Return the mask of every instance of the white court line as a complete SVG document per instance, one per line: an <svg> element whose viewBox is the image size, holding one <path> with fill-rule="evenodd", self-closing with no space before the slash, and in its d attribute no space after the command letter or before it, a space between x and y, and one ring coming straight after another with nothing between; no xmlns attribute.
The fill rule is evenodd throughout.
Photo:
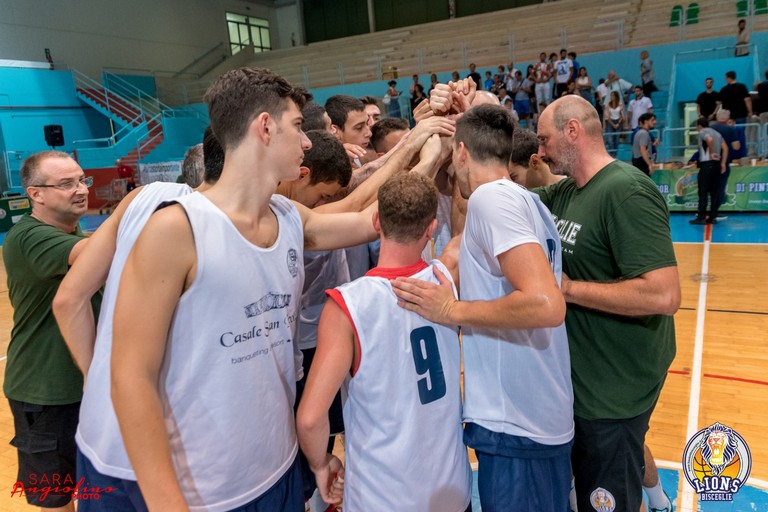
<svg viewBox="0 0 768 512"><path fill-rule="evenodd" d="M0 356L0 361L3 361L7 359L7 356L2 356L1 358Z"/></svg>
<svg viewBox="0 0 768 512"><path fill-rule="evenodd" d="M699 430L698 425L701 388L704 330L706 310L707 283L706 276L708 272L709 255L711 243L707 234L712 234L709 228L705 233L704 248L702 258L701 274L702 278L699 291L693 360L691 375L691 385L689 399L688 422L686 433L686 440L690 439ZM682 512L693 512L695 499L693 488L683 481L682 495L678 510Z"/></svg>

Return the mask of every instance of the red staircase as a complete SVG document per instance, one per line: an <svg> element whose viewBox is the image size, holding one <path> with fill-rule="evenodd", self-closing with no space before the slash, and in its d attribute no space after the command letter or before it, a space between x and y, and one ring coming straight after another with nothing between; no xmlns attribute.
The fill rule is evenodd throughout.
<svg viewBox="0 0 768 512"><path fill-rule="evenodd" d="M94 102L106 111L122 120L123 124L130 124L137 126L143 121L141 110L119 96L105 89L89 88L78 87L76 91L86 98Z"/></svg>
<svg viewBox="0 0 768 512"><path fill-rule="evenodd" d="M163 125L155 120L150 120L147 125L148 131L147 137L135 148L121 159L122 162L129 165L135 169L138 169L138 162L140 158L145 156L157 147L164 139Z"/></svg>

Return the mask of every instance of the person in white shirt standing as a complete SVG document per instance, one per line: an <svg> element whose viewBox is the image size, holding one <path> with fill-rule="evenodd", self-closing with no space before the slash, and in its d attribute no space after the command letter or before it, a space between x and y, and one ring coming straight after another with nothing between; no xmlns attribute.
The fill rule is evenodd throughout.
<svg viewBox="0 0 768 512"><path fill-rule="evenodd" d="M641 86L635 86L634 90L635 94L634 99L630 101L627 109L630 119L630 127L634 133L638 130L638 121L641 115L648 113L653 113L653 105L650 99L643 94L643 90Z"/></svg>
<svg viewBox="0 0 768 512"><path fill-rule="evenodd" d="M465 373L465 440L476 452L479 464L478 485L483 510L548 511L567 512L569 508L571 442L574 434L573 405L569 349L564 325L565 305L560 289L562 253L557 229L551 215L538 198L509 179L508 166L513 146L514 126L508 112L499 106L481 105L468 110L457 122L452 159L461 195L468 200L466 223L460 244L459 265L461 300L456 300L448 277L438 275L440 285L409 278L396 278L392 284L402 306L436 323L462 326Z"/></svg>

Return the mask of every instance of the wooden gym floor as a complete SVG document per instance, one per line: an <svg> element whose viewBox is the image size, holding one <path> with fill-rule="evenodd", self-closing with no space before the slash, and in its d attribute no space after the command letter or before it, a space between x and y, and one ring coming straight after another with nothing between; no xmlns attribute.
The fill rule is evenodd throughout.
<svg viewBox="0 0 768 512"><path fill-rule="evenodd" d="M677 355L670 369L667 381L652 419L647 441L661 470L663 484L680 511L768 511L768 214L731 214L729 219L713 227L688 226L689 214L673 214L671 222L682 285L683 303L675 318L677 333ZM680 473L682 452L691 434L717 421L726 424L738 432L748 444L752 455L752 472L747 484L754 488L748 504L698 504L691 488ZM16 452L8 443L13 435L13 426L7 400L0 400L0 512L35 511L21 498L9 496L16 479ZM5 358L12 322L12 311L8 301L4 266L0 266L0 371L5 371Z"/></svg>

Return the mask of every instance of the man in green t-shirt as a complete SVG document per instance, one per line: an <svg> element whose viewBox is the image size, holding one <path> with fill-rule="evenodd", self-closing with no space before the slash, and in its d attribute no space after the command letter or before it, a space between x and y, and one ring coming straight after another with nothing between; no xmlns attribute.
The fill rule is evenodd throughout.
<svg viewBox="0 0 768 512"><path fill-rule="evenodd" d="M67 153L56 151L44 151L28 157L21 169L22 184L32 203L32 214L23 217L9 232L3 246L3 258L7 271L9 297L14 310L14 324L8 349L3 391L9 400L14 419L15 435L10 443L17 448L19 465L17 489L23 484L29 504L53 510L74 511L70 493L66 491L75 487L75 469L76 451L74 438L83 386L83 377L68 351L52 313L52 302L61 280L84 247L86 239L78 226L78 220L87 212L88 188L93 182ZM101 294L93 299L94 316L98 316ZM33 490L45 485L61 488L47 493Z"/></svg>
<svg viewBox="0 0 768 512"><path fill-rule="evenodd" d="M616 510L639 510L642 498L643 445L648 423L675 352L674 314L681 303L679 277L670 234L668 209L652 180L634 167L613 159L605 150L600 123L595 108L579 96L568 96L554 102L541 115L538 129L539 155L550 167L553 173L568 176L565 180L537 191L554 216L562 242L563 258L562 292L568 304L566 322L571 356L576 431L572 459L579 510L590 510L600 498L612 501Z"/></svg>

